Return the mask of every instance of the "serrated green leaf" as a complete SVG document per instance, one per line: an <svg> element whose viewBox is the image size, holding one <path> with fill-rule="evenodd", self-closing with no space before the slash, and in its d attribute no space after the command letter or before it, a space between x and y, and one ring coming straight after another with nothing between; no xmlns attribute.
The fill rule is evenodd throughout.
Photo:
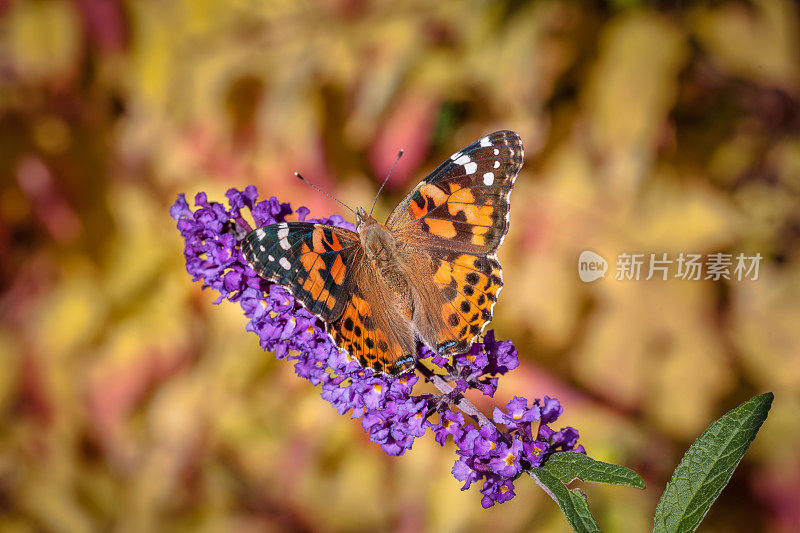
<svg viewBox="0 0 800 533"><path fill-rule="evenodd" d="M654 532L690 532L695 531L713 503L727 484L740 461L766 418L774 397L771 392L755 397L732 410L709 426L706 430L689 449L674 472L657 506L653 529Z"/></svg>
<svg viewBox="0 0 800 533"><path fill-rule="evenodd" d="M552 455L542 467L553 474L561 481L566 484L577 478L583 481L604 483L629 486L641 489L645 489L645 484L641 477L634 471L625 467L598 461L584 454L573 452L560 452Z"/></svg>
<svg viewBox="0 0 800 533"><path fill-rule="evenodd" d="M585 494L577 489L570 489L555 475L541 466L530 470L530 474L537 484L554 499L567 519L571 527L578 533L591 532L600 532L599 526L590 512Z"/></svg>

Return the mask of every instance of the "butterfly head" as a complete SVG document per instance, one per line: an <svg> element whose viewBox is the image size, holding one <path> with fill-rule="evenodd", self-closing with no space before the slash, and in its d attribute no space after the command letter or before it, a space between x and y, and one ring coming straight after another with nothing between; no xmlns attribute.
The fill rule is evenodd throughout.
<svg viewBox="0 0 800 533"><path fill-rule="evenodd" d="M360 233L363 228L376 224L377 224L377 220L370 214L366 213L363 207L358 207L356 211L357 220L356 229Z"/></svg>

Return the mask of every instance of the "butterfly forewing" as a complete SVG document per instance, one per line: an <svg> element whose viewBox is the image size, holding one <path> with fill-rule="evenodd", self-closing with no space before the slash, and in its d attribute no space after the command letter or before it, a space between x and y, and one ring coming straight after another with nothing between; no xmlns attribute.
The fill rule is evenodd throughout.
<svg viewBox="0 0 800 533"><path fill-rule="evenodd" d="M453 155L423 180L398 206L389 217L386 225L403 241L426 249L441 248L476 255L486 255L494 252L501 243L508 230L509 196L522 164L524 154L521 140L515 132L499 131L478 140Z"/></svg>
<svg viewBox="0 0 800 533"><path fill-rule="evenodd" d="M309 223L279 223L254 230L245 237L241 246L245 259L260 276L285 286L306 309L327 321L333 321L340 316L350 295L350 286L353 281L352 273L360 262L363 254L358 235L352 231L328 225Z"/></svg>
<svg viewBox="0 0 800 533"><path fill-rule="evenodd" d="M392 311L386 301L390 296L370 264L363 262L363 249L357 233L327 225L308 223L278 223L249 232L242 242L242 250L247 261L260 276L285 286L306 309L323 319L327 331L338 347L357 359L362 365L390 375L396 375L406 370L413 364L415 349L413 334L408 323L390 319Z"/></svg>

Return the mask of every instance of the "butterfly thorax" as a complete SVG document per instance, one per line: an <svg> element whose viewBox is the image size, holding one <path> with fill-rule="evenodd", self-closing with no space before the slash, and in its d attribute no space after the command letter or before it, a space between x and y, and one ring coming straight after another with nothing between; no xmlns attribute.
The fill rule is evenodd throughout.
<svg viewBox="0 0 800 533"><path fill-rule="evenodd" d="M404 255L404 248L386 226L377 222L372 216L364 213L362 209L359 209L359 222L357 229L367 260L371 262L375 270L396 302L401 313L410 320L413 314L413 300L404 272L404 264L407 260Z"/></svg>

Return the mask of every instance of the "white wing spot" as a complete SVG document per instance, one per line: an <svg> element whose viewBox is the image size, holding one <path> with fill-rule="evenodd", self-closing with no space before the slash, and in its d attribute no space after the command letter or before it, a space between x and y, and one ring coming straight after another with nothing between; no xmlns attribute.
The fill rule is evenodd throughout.
<svg viewBox="0 0 800 533"><path fill-rule="evenodd" d="M462 156L461 152L456 152L450 156L450 159L454 161L460 157Z"/></svg>
<svg viewBox="0 0 800 533"><path fill-rule="evenodd" d="M277 233L278 238L283 239L287 237L289 233L289 231L288 226L282 225L281 224L280 228Z"/></svg>
<svg viewBox="0 0 800 533"><path fill-rule="evenodd" d="M494 164L494 169L499 168L500 164L500 162L499 161L495 161Z"/></svg>
<svg viewBox="0 0 800 533"><path fill-rule="evenodd" d="M477 163L471 162L464 164L465 171L467 175L473 174L476 171L477 167Z"/></svg>
<svg viewBox="0 0 800 533"><path fill-rule="evenodd" d="M454 160L455 164L462 165L462 166L468 164L471 160L469 156L467 155L462 155L458 159Z"/></svg>
<svg viewBox="0 0 800 533"><path fill-rule="evenodd" d="M266 250L266 248L262 245L260 245L260 250L261 252L265 252Z"/></svg>
<svg viewBox="0 0 800 533"><path fill-rule="evenodd" d="M483 175L483 181L485 185L492 185L494 181L494 173L492 172L488 172Z"/></svg>
<svg viewBox="0 0 800 533"><path fill-rule="evenodd" d="M494 151L494 155L499 155L499 149L495 148Z"/></svg>
<svg viewBox="0 0 800 533"><path fill-rule="evenodd" d="M271 255L268 255L268 259L270 262L274 262L275 258Z"/></svg>
<svg viewBox="0 0 800 533"><path fill-rule="evenodd" d="M258 228L256 231L257 238L260 240L264 239L266 235L265 230L264 232L263 228Z"/></svg>
<svg viewBox="0 0 800 533"><path fill-rule="evenodd" d="M289 270L291 268L291 264L289 262L285 257L281 257L279 261L279 263L285 270Z"/></svg>
<svg viewBox="0 0 800 533"><path fill-rule="evenodd" d="M483 147L487 147L492 145L492 144L488 136L481 138L480 141L480 146Z"/></svg>

